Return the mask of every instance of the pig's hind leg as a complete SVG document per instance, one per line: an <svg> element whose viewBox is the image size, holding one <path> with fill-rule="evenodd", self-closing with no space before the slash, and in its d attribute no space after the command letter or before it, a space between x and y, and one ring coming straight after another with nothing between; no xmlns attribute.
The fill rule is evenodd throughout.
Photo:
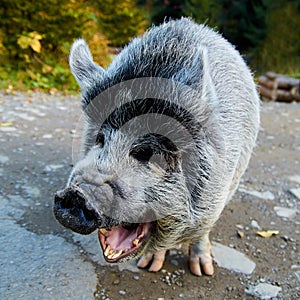
<svg viewBox="0 0 300 300"><path fill-rule="evenodd" d="M190 244L189 251L190 256L189 259L189 266L192 273L197 276L202 276L202 270L204 274L209 275L213 275L214 271L213 263L212 258L212 253L211 244L209 239L209 235L208 233L204 235L203 235L199 242L197 242Z"/></svg>

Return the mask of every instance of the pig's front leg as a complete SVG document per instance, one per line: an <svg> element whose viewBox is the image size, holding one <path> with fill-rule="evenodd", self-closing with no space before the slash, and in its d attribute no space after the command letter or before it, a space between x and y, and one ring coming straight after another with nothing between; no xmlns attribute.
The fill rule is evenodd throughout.
<svg viewBox="0 0 300 300"><path fill-rule="evenodd" d="M201 276L202 272L206 275L213 275L214 272L212 256L211 244L209 240L209 233L203 235L199 242L197 242L190 244L189 251L190 256L189 259L189 266L192 273L197 276ZM166 250L164 250L154 253L148 252L141 257L138 262L137 266L140 268L145 268L151 263L149 270L151 272L158 272L163 266L165 260Z"/></svg>
<svg viewBox="0 0 300 300"><path fill-rule="evenodd" d="M152 261L151 265L149 269L150 272L158 272L162 267L164 263L165 259L166 251L168 250L163 250L155 253L148 252L141 257L138 262L137 266L140 268L144 268ZM153 262L152 260L153 258Z"/></svg>
<svg viewBox="0 0 300 300"><path fill-rule="evenodd" d="M192 273L197 276L202 276L202 270L204 274L209 275L213 275L214 271L213 263L212 258L212 253L211 244L209 239L209 235L208 233L204 235L203 235L199 242L194 243L190 244L189 253L190 254L189 261L189 266Z"/></svg>

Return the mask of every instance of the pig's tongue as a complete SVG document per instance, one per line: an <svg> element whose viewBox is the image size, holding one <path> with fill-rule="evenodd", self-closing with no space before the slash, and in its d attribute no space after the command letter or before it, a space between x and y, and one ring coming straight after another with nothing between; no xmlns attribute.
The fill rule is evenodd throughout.
<svg viewBox="0 0 300 300"><path fill-rule="evenodd" d="M102 247L105 259L110 262L116 262L122 258L127 256L136 251L140 248L142 244L145 239L150 233L151 223L144 223L137 225L130 228L126 228L121 225L113 227L109 230L99 229L99 237L100 243Z"/></svg>
<svg viewBox="0 0 300 300"><path fill-rule="evenodd" d="M133 244L133 241L137 239L138 235L138 228L131 230L126 229L121 226L111 228L108 234L106 240L112 249L114 249L118 251L121 249L131 249Z"/></svg>

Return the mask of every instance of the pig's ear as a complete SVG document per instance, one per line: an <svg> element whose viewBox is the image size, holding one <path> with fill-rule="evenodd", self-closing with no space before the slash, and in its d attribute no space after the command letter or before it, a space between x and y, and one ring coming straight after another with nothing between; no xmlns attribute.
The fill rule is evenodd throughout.
<svg viewBox="0 0 300 300"><path fill-rule="evenodd" d="M211 73L208 55L207 49L205 46L201 49L202 59L202 100L204 100L207 104L209 98L211 103L216 104L217 96L216 90L211 77Z"/></svg>
<svg viewBox="0 0 300 300"><path fill-rule="evenodd" d="M73 44L70 52L69 61L70 67L73 75L77 81L81 88L83 90L91 86L93 82L100 80L105 76L105 70L96 64L93 60L91 53L87 44L83 39L77 39Z"/></svg>

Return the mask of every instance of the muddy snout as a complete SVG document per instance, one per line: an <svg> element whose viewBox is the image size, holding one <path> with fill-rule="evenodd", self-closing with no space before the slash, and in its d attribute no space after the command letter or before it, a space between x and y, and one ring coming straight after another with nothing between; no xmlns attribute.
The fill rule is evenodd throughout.
<svg viewBox="0 0 300 300"><path fill-rule="evenodd" d="M71 229L76 232L82 234L89 234L95 230L101 223L101 219L98 213L92 207L88 207L88 202L85 196L78 190L71 187L66 188L66 189L59 191L55 194L54 209L54 213L57 220L64 226Z"/></svg>

